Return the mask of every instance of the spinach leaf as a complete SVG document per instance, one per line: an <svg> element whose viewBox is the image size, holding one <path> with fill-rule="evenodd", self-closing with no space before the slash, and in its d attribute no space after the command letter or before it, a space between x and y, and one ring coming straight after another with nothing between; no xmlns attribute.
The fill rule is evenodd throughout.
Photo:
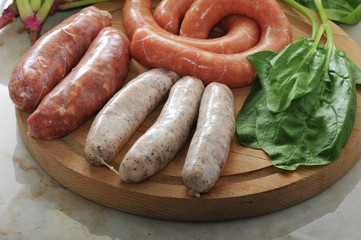
<svg viewBox="0 0 361 240"><path fill-rule="evenodd" d="M322 0L313 0L318 11L322 24L318 31L313 31L313 40L302 39L290 45L278 54L270 52L262 52L246 57L255 69L259 78L252 87L250 93L237 117L237 133L239 137L239 142L248 146L264 150L269 156L274 166L288 170L294 170L301 165L311 166L328 164L338 158L342 149L348 140L355 122L356 110L356 89L355 82L361 82L361 71L352 61L347 58L345 53L337 49L334 45L332 30L329 24L327 15L322 5ZM282 0L303 13L307 12L301 5L292 0ZM326 31L327 41L324 47L319 43L320 37ZM298 80L294 80L295 76L306 82L307 86ZM280 111L273 111L271 105L278 107ZM246 125L245 132L242 124ZM313 79L308 81L307 76ZM312 71L306 71L307 67ZM308 19L313 17L308 15ZM317 69L317 74L313 69ZM277 97L282 97L280 101Z"/></svg>
<svg viewBox="0 0 361 240"><path fill-rule="evenodd" d="M357 84L361 84L361 71L355 63L350 60L349 61L350 66L351 64L351 68L352 68L355 75L355 83Z"/></svg>
<svg viewBox="0 0 361 240"><path fill-rule="evenodd" d="M335 49L330 56L328 71L324 76L323 80L314 91L292 102L291 106L283 112L277 113L270 112L264 102L257 107L256 132L256 136L260 147L269 155L274 166L288 170L293 170L302 165L322 165L330 163L338 157L343 147L346 143L349 137L355 120L356 106L355 76L351 65L343 52Z"/></svg>
<svg viewBox="0 0 361 240"><path fill-rule="evenodd" d="M256 109L260 102L265 100L262 87L258 78L257 78L253 84L249 93L242 107L237 116L236 121L236 130L238 137L238 141L239 143L249 147L258 149L260 148L257 141L256 134ZM248 61L254 65L259 77L263 78L267 78L269 73L270 69L269 61L277 55L277 52L267 51L262 51L247 57ZM268 88L268 85L263 88Z"/></svg>
<svg viewBox="0 0 361 240"><path fill-rule="evenodd" d="M324 68L326 60L326 56L322 45L318 44L319 40L307 39L302 38L297 41L287 46L275 57L270 61L271 67L267 80L270 86L268 90L266 90L267 104L268 109L273 112L280 112L288 108L292 100L301 97L315 89L318 85L322 76L320 73Z"/></svg>
<svg viewBox="0 0 361 240"><path fill-rule="evenodd" d="M361 0L346 0L342 1L336 0L323 0L323 6L327 15L329 19L340 23L349 24L356 24L361 21ZM313 1L314 0L295 0L299 3L317 12L317 9Z"/></svg>
<svg viewBox="0 0 361 240"><path fill-rule="evenodd" d="M260 103L265 101L262 87L258 78L254 82L248 95L242 107L237 116L236 121L236 130L238 137L238 142L241 144L251 148L260 149L257 139L256 134L256 118L257 120L256 110Z"/></svg>

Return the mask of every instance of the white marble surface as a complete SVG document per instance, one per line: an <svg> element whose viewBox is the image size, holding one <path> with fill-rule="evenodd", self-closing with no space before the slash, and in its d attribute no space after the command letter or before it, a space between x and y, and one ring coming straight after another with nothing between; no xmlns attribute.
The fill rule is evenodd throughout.
<svg viewBox="0 0 361 240"><path fill-rule="evenodd" d="M295 239L299 240L308 239L328 240L337 239L345 239L352 240L361 239L361 161L358 161L348 173L329 188L316 196L295 206L274 213L252 218L231 221L204 223L193 223L157 220L128 214L99 205L81 197L61 186L45 172L41 168L29 153L18 132L14 110L14 106L8 96L7 85L13 68L20 57L30 46L27 33L17 33L22 23L18 21L0 31L0 165L0 239L151 239ZM354 26L342 26L361 47L361 24ZM43 30L49 29L57 22L73 12L68 12L49 17ZM0 8L6 6L2 0Z"/></svg>

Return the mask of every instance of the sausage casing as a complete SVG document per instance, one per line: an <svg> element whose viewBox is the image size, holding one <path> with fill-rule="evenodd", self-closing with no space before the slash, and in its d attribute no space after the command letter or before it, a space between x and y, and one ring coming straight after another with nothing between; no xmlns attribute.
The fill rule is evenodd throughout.
<svg viewBox="0 0 361 240"><path fill-rule="evenodd" d="M85 147L85 157L91 164L99 166L103 165L102 160L108 163L112 161L149 114L166 99L170 89L179 78L176 73L163 69L152 69L138 76L132 80L112 97L97 115L92 124L87 137Z"/></svg>
<svg viewBox="0 0 361 240"><path fill-rule="evenodd" d="M144 28L150 29L169 38L173 41L198 48L206 51L210 51L220 53L235 53L240 52L254 46L258 42L260 33L257 23L252 19L245 17L237 16L238 20L230 22L224 25L233 25L226 28L228 30L225 36L219 38L207 39L197 39L176 35L169 32L158 25L152 14L152 6L150 0L127 0L124 5L123 10L123 21L127 35L132 40L133 35L137 29ZM190 2L189 0L183 1L174 0L170 1L167 0L165 5L161 5L160 7L167 8L177 8L171 14L173 17L173 21L179 21L179 18L174 18L174 15L183 15L182 11L185 11ZM155 10L154 14L158 15L158 20L163 19L162 22L166 21L163 16L160 16L160 13Z"/></svg>
<svg viewBox="0 0 361 240"><path fill-rule="evenodd" d="M130 43L127 37L118 29L111 27L107 27L100 31L81 60L62 82L55 87L50 93L45 96L36 110L31 114L27 120L28 124L28 135L36 138L47 139L52 139L62 137L68 134L77 128L97 112L114 94L121 86L128 72L130 59L129 47Z"/></svg>
<svg viewBox="0 0 361 240"><path fill-rule="evenodd" d="M164 29L171 33L178 35L179 33L179 26L186 12L193 2L195 0L181 0L183 1L175 0L162 0L156 7L154 10L153 15L156 22Z"/></svg>
<svg viewBox="0 0 361 240"><path fill-rule="evenodd" d="M180 79L172 88L168 98L156 122L138 139L127 153L120 165L119 171L121 180L127 182L140 182L152 176L161 170L174 158L176 154L185 144L189 136L192 127L196 119L198 112L200 100L204 89L203 83L197 78L187 76Z"/></svg>
<svg viewBox="0 0 361 240"><path fill-rule="evenodd" d="M192 14L193 17L201 18L200 25L207 20L216 23L225 16L232 14L243 14L256 20L260 26L261 32L260 40L257 45L250 49L241 53L229 54L219 54L203 50L177 41L168 35L151 28L139 28L134 32L131 44L131 49L132 57L140 63L149 67L163 67L176 72L182 76L194 76L202 80L206 85L212 82L219 82L225 84L229 87L241 87L249 85L253 82L256 77L256 73L254 69L247 59L248 56L257 52L269 50L277 52L281 50L292 41L292 31L291 26L286 16L276 0L217 0L214 4L208 0L208 5L203 7L209 7L209 11L203 16ZM206 32L208 29L202 30Z"/></svg>
<svg viewBox="0 0 361 240"><path fill-rule="evenodd" d="M227 160L230 148L231 141L235 132L235 121L234 98L230 89L225 85L218 83L210 83L205 89L201 101L196 130L192 138L187 154L184 166L182 172L182 178L185 185L189 190L189 194L193 196L198 196L202 193L208 192L216 183Z"/></svg>
<svg viewBox="0 0 361 240"><path fill-rule="evenodd" d="M90 6L69 17L60 23L37 40L34 44L21 58L13 70L9 85L9 95L16 106L20 109L27 112L33 112L40 103L43 97L53 89L71 70L79 61L101 29L111 25L111 15L106 11Z"/></svg>

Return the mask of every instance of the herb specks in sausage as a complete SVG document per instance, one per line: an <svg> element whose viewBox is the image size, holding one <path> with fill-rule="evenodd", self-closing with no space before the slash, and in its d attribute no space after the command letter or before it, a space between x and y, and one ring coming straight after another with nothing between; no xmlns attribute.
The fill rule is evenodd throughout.
<svg viewBox="0 0 361 240"><path fill-rule="evenodd" d="M137 140L128 152L120 165L119 171L121 179L126 182L137 182L142 181L158 172L166 166L174 157L179 150L183 147L189 136L191 127L196 119L201 96L204 89L204 85L199 79L192 77L182 77L172 88L167 101L162 110L158 118L151 128ZM144 169L138 167L136 171L132 171L133 167L140 164ZM143 171L147 172L146 177ZM146 160L151 158L152 161Z"/></svg>
<svg viewBox="0 0 361 240"><path fill-rule="evenodd" d="M86 141L85 152L90 154L86 154L88 161L93 164L98 165L103 165L99 162L95 160L101 157L106 162L111 162L144 120L161 102L166 96L169 90L179 78L177 74L164 69L153 69L140 75L131 81L118 92L103 108L94 120L90 130ZM92 148L92 141L98 145L103 146L104 150L101 154ZM106 139L110 147L105 146L103 139Z"/></svg>

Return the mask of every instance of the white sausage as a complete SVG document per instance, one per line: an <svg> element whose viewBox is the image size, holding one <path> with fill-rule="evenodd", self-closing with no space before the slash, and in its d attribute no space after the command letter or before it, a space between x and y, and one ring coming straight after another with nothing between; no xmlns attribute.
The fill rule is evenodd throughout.
<svg viewBox="0 0 361 240"><path fill-rule="evenodd" d="M182 178L185 185L189 190L189 195L199 197L201 193L208 192L216 183L227 160L231 142L235 132L235 121L234 98L232 92L226 85L214 82L208 85L204 91L201 102L196 130L192 138L185 162L182 172Z"/></svg>
<svg viewBox="0 0 361 240"><path fill-rule="evenodd" d="M176 73L163 69L153 69L140 75L131 81L113 96L97 115L92 124L87 137L85 147L85 157L89 163L99 166L112 161L145 119L152 111L164 101L170 90L179 77Z"/></svg>
<svg viewBox="0 0 361 240"><path fill-rule="evenodd" d="M119 168L119 173L122 181L127 182L140 182L152 176L164 168L174 157L179 150L183 147L187 140L198 113L200 100L204 89L202 81L194 77L187 76L179 80L172 88L167 101L164 106L160 115L156 121L146 133L139 138L125 156Z"/></svg>

